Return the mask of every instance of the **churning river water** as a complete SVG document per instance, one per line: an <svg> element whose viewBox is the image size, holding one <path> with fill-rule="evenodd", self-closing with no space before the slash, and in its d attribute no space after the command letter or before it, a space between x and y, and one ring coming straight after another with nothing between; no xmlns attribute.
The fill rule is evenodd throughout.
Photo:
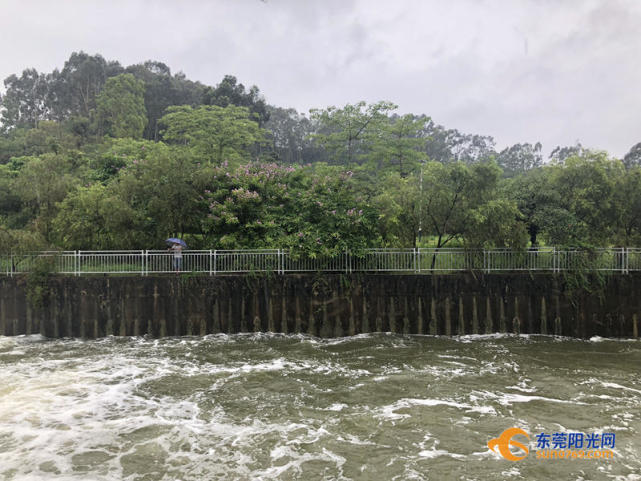
<svg viewBox="0 0 641 481"><path fill-rule="evenodd" d="M641 341L592 339L588 341L540 336L467 336L456 338L378 334L328 340L309 337L263 334L156 339L111 337L100 340L49 340L36 336L0 338L0 480L250 480L255 479L348 480L531 480L641 480ZM615 433L613 459L536 459L536 434L541 433ZM529 455L520 461L510 461L488 449L487 442L509 427L518 427L529 433Z"/></svg>

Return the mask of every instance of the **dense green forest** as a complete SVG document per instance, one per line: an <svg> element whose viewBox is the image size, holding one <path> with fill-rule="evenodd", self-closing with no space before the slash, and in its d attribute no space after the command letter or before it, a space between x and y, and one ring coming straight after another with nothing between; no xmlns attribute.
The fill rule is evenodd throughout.
<svg viewBox="0 0 641 481"><path fill-rule="evenodd" d="M641 246L641 143L634 145L622 160L578 145L557 147L544 159L541 143L522 143L497 151L492 136L466 134L439 125L426 115L400 115L392 102L360 103L311 110L308 114L268 104L257 87L247 88L228 74L215 87L192 81L158 61L126 66L81 52L72 54L61 69L45 74L30 68L7 78L0 102L0 250L21 251L39 249L163 249L165 237L182 236L192 248L289 248L308 255L335 255L347 249L357 252L367 247L460 246L521 248L533 245L593 246Z"/></svg>

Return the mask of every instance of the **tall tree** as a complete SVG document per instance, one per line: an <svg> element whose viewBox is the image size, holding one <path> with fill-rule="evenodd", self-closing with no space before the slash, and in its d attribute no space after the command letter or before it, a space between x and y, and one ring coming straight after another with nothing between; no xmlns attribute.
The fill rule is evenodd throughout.
<svg viewBox="0 0 641 481"><path fill-rule="evenodd" d="M96 99L108 78L122 73L123 69L118 62L108 62L99 54L92 56L82 51L72 53L61 71L55 70L49 76L50 87L49 94L49 104L53 114L53 118L57 120L64 120L74 115L89 118L91 113L96 107Z"/></svg>
<svg viewBox="0 0 641 481"><path fill-rule="evenodd" d="M2 98L1 106L1 118L2 128L6 130L18 127L26 127L31 128L36 127L40 121L48 118L49 110L47 105L48 85L45 75L38 73L36 69L25 69L20 77L13 75L9 76L4 82L6 93Z"/></svg>
<svg viewBox="0 0 641 481"><path fill-rule="evenodd" d="M420 135L425 139L425 152L430 159L441 163L462 162L469 165L475 163L491 159L496 155L494 148L496 143L491 136L487 136L462 133L455 129L449 129L437 124L431 118L424 116L418 117L424 120L424 127Z"/></svg>
<svg viewBox="0 0 641 481"><path fill-rule="evenodd" d="M97 107L97 121L101 132L112 137L120 137L141 138L147 119L144 101L144 83L136 78L131 74L122 74L108 79L103 90L96 99Z"/></svg>
<svg viewBox="0 0 641 481"><path fill-rule="evenodd" d="M581 143L576 142L578 143L573 146L567 146L563 147L559 146L553 149L548 158L554 163L562 163L568 158L574 156L581 156L585 150Z"/></svg>
<svg viewBox="0 0 641 481"><path fill-rule="evenodd" d="M146 235L142 209L137 209L129 203L124 196L117 195L113 188L108 188L101 184L95 184L85 187L79 186L70 192L58 206L58 211L52 223L54 237L58 243L69 249L129 249L137 247L149 247L151 239Z"/></svg>
<svg viewBox="0 0 641 481"><path fill-rule="evenodd" d="M38 157L31 157L22 159L24 163L13 183L13 187L20 198L24 210L31 220L31 227L40 233L49 242L53 242L52 229L52 222L57 213L59 204L80 180L79 174L73 172L73 163L67 156L50 154L46 154Z"/></svg>
<svg viewBox="0 0 641 481"><path fill-rule="evenodd" d="M275 158L283 162L290 164L294 163L301 164L305 162L313 162L327 160L324 150L315 145L311 138L313 131L313 125L307 117L293 109L286 109L268 106L269 119L265 124L265 128L268 132L268 136Z"/></svg>
<svg viewBox="0 0 641 481"><path fill-rule="evenodd" d="M247 159L249 155L249 150L255 143L264 141L264 130L260 128L257 122L251 119L248 108L229 105L227 107L211 106L202 106L195 108L188 106L175 106L167 109L167 113L161 120L161 125L165 126L161 134L166 141L190 146L198 153L212 162L219 164L226 160L236 160Z"/></svg>
<svg viewBox="0 0 641 481"><path fill-rule="evenodd" d="M402 246L415 245L419 231L434 237L435 248L445 247L455 240L474 246L490 245L509 246L523 245L525 233L515 203L499 196L498 184L501 172L495 163L489 162L467 166L461 162L447 164L431 161L424 165L420 174L403 179L394 174L378 197L384 233L395 235L404 242Z"/></svg>
<svg viewBox="0 0 641 481"><path fill-rule="evenodd" d="M533 145L528 143L520 144L516 144L503 150L497 155L496 160L499 166L503 169L505 174L509 176L513 176L532 169L541 166L543 162L541 153L542 145L538 142Z"/></svg>
<svg viewBox="0 0 641 481"><path fill-rule="evenodd" d="M422 224L427 220L423 218L423 212L421 206L421 182L419 176L413 175L403 178L396 171L386 176L380 185L381 189L378 196L373 199L379 215L379 229L386 244L391 246L416 247L422 230Z"/></svg>
<svg viewBox="0 0 641 481"><path fill-rule="evenodd" d="M158 140L159 128L158 122L170 105L190 105L195 106L200 104L204 87L201 83L189 81L181 72L172 76L170 68L162 62L146 61L144 63L128 66L126 72L133 74L136 78L143 81L145 85L144 101L148 120L143 135L145 139Z"/></svg>
<svg viewBox="0 0 641 481"><path fill-rule="evenodd" d="M571 156L561 165L554 166L551 175L551 183L559 194L558 201L547 214L549 220L546 228L551 244L581 244L604 245L612 234L616 224L616 205L614 201L614 194L617 177L622 174L623 166L621 162L612 160L603 152L586 151L580 156Z"/></svg>
<svg viewBox="0 0 641 481"><path fill-rule="evenodd" d="M618 175L616 178L613 199L617 231L615 241L618 245L627 246L640 245L641 241L641 166L635 165L628 168L624 175Z"/></svg>
<svg viewBox="0 0 641 481"><path fill-rule="evenodd" d="M515 201L526 225L531 245L536 248L539 244L539 236L549 225L549 221L552 217L551 210L560 204L560 194L557 188L553 185L551 175L554 169L545 167L535 169L506 180L504 196Z"/></svg>
<svg viewBox="0 0 641 481"><path fill-rule="evenodd" d="M422 150L424 140L419 136L426 122L425 118L417 118L411 114L401 116L394 115L382 124L380 132L372 138L372 142L370 158L377 163L379 169L388 166L397 168L401 177L405 177L410 172L416 169L421 161L427 160L427 156Z"/></svg>
<svg viewBox="0 0 641 481"><path fill-rule="evenodd" d="M624 165L629 169L635 166L641 166L641 141L632 147L628 153L624 156L623 161Z"/></svg>
<svg viewBox="0 0 641 481"><path fill-rule="evenodd" d="M318 130L313 136L317 142L333 154L335 161L342 163L351 164L361 159L371 146L371 139L380 134L387 120L387 115L398 107L391 102L381 101L371 105L362 101L355 104L347 104L343 108L329 107L325 109L310 109L311 119L318 124Z"/></svg>
<svg viewBox="0 0 641 481"><path fill-rule="evenodd" d="M215 88L209 87L205 88L202 97L202 103L205 105L214 105L224 107L231 105L246 107L257 122L262 127L269 118L269 113L266 102L262 96L258 87L254 85L247 90L244 85L231 75L226 75L220 83Z"/></svg>
<svg viewBox="0 0 641 481"><path fill-rule="evenodd" d="M194 186L194 174L197 166L182 149L170 147L161 142L153 142L135 143L128 140L120 147L127 151L127 143L134 148L140 143L140 148L145 147L145 154L128 160L127 165L119 170L116 176L107 186L111 195L121 200L123 205L119 210L121 218L115 225L126 227L128 223L132 223L130 228L133 232L125 234L137 248L162 244L162 239L190 233L200 233L197 226L203 215L198 208L198 194ZM133 210L123 207L131 206Z"/></svg>

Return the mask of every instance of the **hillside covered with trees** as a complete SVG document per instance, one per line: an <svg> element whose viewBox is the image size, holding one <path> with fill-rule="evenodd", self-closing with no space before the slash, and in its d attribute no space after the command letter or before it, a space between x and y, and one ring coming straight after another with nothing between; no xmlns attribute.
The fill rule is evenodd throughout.
<svg viewBox="0 0 641 481"><path fill-rule="evenodd" d="M45 74L30 68L5 80L5 92L0 99L0 249L19 251L39 249L163 249L165 237L184 237L192 248L289 248L308 255L335 255L347 249L357 252L367 247L457 246L521 248L532 245L593 246L641 246L641 143L634 145L622 160L578 145L557 147L544 159L541 143L520 143L497 152L493 137L468 134L443 127L424 114L398 115L396 105L386 101L313 109L307 114L269 104L256 86L248 88L228 74L215 87L192 81L158 61L126 66L81 52L72 54L61 69Z"/></svg>

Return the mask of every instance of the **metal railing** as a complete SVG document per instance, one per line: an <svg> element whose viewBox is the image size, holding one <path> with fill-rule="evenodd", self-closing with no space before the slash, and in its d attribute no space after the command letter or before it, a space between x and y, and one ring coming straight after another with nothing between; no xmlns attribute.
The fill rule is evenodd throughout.
<svg viewBox="0 0 641 481"><path fill-rule="evenodd" d="M46 263L47 271L66 275L117 274L142 275L181 272L211 275L234 273L267 272L283 273L290 272L375 272L440 273L466 271L497 272L526 271L543 271L556 272L576 270L594 270L627 274L632 271L641 271L641 248L601 248L589 250L580 250L545 248L525 250L495 249L414 248L410 249L368 249L361 255L352 255L345 253L335 257L301 257L280 249L250 250L186 250L177 258L173 252L150 250L115 251L50 251L26 254L0 255L0 275L10 276L32 272L41 263Z"/></svg>

